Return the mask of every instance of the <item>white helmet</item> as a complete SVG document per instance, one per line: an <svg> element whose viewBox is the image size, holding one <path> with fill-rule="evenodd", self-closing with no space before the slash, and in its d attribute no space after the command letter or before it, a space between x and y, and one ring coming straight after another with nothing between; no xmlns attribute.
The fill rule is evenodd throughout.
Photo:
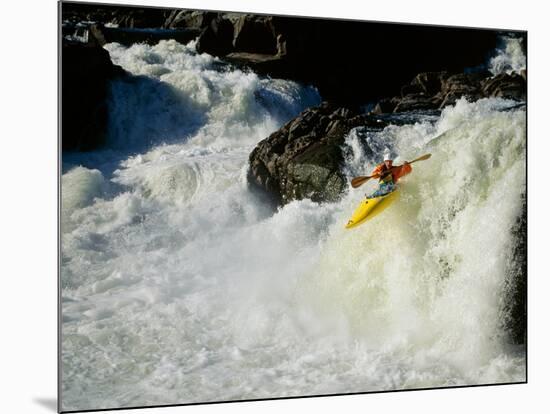
<svg viewBox="0 0 550 414"><path fill-rule="evenodd" d="M390 161L392 160L391 153L388 151L384 153L384 161Z"/></svg>

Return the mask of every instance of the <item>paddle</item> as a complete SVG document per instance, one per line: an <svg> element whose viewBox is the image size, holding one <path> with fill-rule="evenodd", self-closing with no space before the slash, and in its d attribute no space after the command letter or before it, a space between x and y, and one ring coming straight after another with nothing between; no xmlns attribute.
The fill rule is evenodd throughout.
<svg viewBox="0 0 550 414"><path fill-rule="evenodd" d="M378 173L377 175L369 176L359 176L352 179L351 184L353 188L356 188L360 186L366 182L370 179L379 177ZM431 156L431 154L426 154L410 162L408 163L411 164L415 162L429 159ZM396 167L392 167L391 169L397 168L397 165Z"/></svg>

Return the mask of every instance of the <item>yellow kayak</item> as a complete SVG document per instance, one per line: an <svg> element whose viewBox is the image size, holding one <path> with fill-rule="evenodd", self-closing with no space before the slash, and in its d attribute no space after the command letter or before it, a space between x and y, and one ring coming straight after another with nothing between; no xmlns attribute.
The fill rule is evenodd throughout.
<svg viewBox="0 0 550 414"><path fill-rule="evenodd" d="M390 193L379 197L364 199L355 211L345 227L349 229L357 226L371 219L383 211L399 198L399 191L397 189Z"/></svg>

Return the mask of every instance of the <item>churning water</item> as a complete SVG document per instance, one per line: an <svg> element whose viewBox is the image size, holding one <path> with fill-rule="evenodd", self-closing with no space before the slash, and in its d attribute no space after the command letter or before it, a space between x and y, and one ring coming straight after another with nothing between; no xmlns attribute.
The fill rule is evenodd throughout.
<svg viewBox="0 0 550 414"><path fill-rule="evenodd" d="M307 200L293 202L275 211L248 188L246 178L248 155L257 143L301 111L320 102L317 90L286 80L265 79L225 65L209 55L197 55L193 46L164 40L155 46L137 45L127 48L114 44L106 45L114 62L140 78L112 82L108 147L88 154L64 154L62 182L62 392L64 410L212 401L520 381L525 379L524 349L508 345L501 325L506 276L513 245L511 230L522 208L521 194L525 191L526 121L525 108L508 109L515 103L500 99L484 99L470 104L463 99L436 118L419 115L416 124L389 127L379 132L356 129L347 138L347 170L350 176L367 173L380 160L361 143L366 141L375 152L388 148L405 160L430 152L432 159L414 165L412 174L403 179L401 199L376 219L354 230L344 230L345 223L369 187L349 191L338 204L317 204Z"/></svg>

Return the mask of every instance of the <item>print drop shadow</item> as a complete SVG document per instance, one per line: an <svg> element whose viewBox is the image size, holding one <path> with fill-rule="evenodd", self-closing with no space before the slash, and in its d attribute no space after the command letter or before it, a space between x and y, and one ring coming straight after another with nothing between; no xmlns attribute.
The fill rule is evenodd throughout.
<svg viewBox="0 0 550 414"><path fill-rule="evenodd" d="M34 398L33 401L34 403L43 407L50 411L55 412L57 412L58 409L57 400L56 398Z"/></svg>

